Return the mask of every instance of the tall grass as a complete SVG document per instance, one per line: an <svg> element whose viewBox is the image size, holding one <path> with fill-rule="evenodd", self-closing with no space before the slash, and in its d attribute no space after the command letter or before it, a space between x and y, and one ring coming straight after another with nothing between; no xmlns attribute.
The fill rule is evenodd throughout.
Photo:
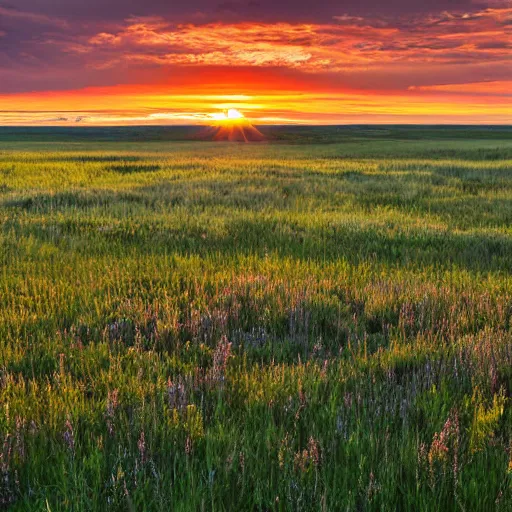
<svg viewBox="0 0 512 512"><path fill-rule="evenodd" d="M390 510L510 510L512 506L511 404L512 380L512 142L504 140L378 142L364 140L341 144L252 146L182 143L57 143L48 147L35 143L2 143L0 156L0 507L12 510Z"/></svg>

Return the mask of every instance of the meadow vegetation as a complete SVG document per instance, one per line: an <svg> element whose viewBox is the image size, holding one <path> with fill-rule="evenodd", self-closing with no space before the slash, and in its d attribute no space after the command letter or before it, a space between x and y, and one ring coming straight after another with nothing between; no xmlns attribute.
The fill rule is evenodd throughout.
<svg viewBox="0 0 512 512"><path fill-rule="evenodd" d="M16 511L191 510L333 511L338 510L507 511L512 504L512 139L480 136L377 138L362 130L338 143L335 132L326 131L329 144L94 141L2 140L0 150L0 508Z"/></svg>

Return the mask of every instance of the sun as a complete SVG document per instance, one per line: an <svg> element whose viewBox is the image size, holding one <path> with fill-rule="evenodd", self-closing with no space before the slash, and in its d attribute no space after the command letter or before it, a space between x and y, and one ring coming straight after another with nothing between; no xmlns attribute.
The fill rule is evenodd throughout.
<svg viewBox="0 0 512 512"><path fill-rule="evenodd" d="M244 120L246 119L243 113L238 110L233 108L227 110L220 113L212 114L212 119L218 122L223 122L234 123L238 121Z"/></svg>
<svg viewBox="0 0 512 512"><path fill-rule="evenodd" d="M266 140L265 136L255 127L252 125L250 120L246 118L242 112L235 108L230 108L220 112L207 114L211 121L210 126L198 134L197 138L204 140L219 141L244 142L258 142Z"/></svg>
<svg viewBox="0 0 512 512"><path fill-rule="evenodd" d="M226 115L228 120L229 119L232 120L241 119L245 117L241 112L236 109L233 108L228 110Z"/></svg>

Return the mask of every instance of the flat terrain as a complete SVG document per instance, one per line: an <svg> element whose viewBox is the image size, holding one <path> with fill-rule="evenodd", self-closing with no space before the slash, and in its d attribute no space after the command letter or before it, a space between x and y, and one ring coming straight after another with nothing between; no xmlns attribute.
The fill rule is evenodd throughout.
<svg viewBox="0 0 512 512"><path fill-rule="evenodd" d="M175 141L188 133L141 129L76 131L0 129L0 506L15 511L147 510L152 511L367 511L479 511L512 510L512 129L502 128L339 127L329 128L266 129L270 143L242 144Z"/></svg>

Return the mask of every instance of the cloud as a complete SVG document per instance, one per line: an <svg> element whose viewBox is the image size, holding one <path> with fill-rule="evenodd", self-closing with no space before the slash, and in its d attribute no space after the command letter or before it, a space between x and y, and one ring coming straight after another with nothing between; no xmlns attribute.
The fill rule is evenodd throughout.
<svg viewBox="0 0 512 512"><path fill-rule="evenodd" d="M459 94L482 95L487 95L512 97L512 80L508 81L494 81L480 82L460 83L444 84L425 86L412 86L408 89L418 91L443 92Z"/></svg>
<svg viewBox="0 0 512 512"><path fill-rule="evenodd" d="M49 25L62 28L67 28L69 25L65 20L50 16L45 15L32 12L22 11L12 8L4 7L0 5L0 16L9 19L19 20L44 25Z"/></svg>
<svg viewBox="0 0 512 512"><path fill-rule="evenodd" d="M135 65L167 66L172 65L209 66L263 66L300 67L303 71L365 69L387 65L442 64L446 65L487 61L505 61L510 59L510 35L503 23L512 13L512 9L487 9L470 15L445 13L421 17L408 17L395 20L382 18L368 19L346 15L337 17L333 23L326 24L300 23L217 23L172 25L162 18L132 19L114 32L101 31L81 42L74 53L96 52L89 64L101 70L128 62ZM73 46L68 46L66 51L73 52Z"/></svg>
<svg viewBox="0 0 512 512"><path fill-rule="evenodd" d="M241 21L274 22L306 22L317 23L326 22L334 16L351 16L374 17L382 15L395 16L406 14L449 11L469 11L491 5L501 5L490 0L481 2L477 7L472 0L431 0L427 2L416 2L408 0L395 0L391 2L376 0L317 0L312 4L311 0L190 0L186 2L155 0L108 0L89 0L85 3L81 0L16 0L17 9L30 12L39 12L46 15L63 17L69 20L92 21L119 21L130 16L161 16L167 19L172 19L179 23L192 22L200 18L208 22L226 21L226 18Z"/></svg>

